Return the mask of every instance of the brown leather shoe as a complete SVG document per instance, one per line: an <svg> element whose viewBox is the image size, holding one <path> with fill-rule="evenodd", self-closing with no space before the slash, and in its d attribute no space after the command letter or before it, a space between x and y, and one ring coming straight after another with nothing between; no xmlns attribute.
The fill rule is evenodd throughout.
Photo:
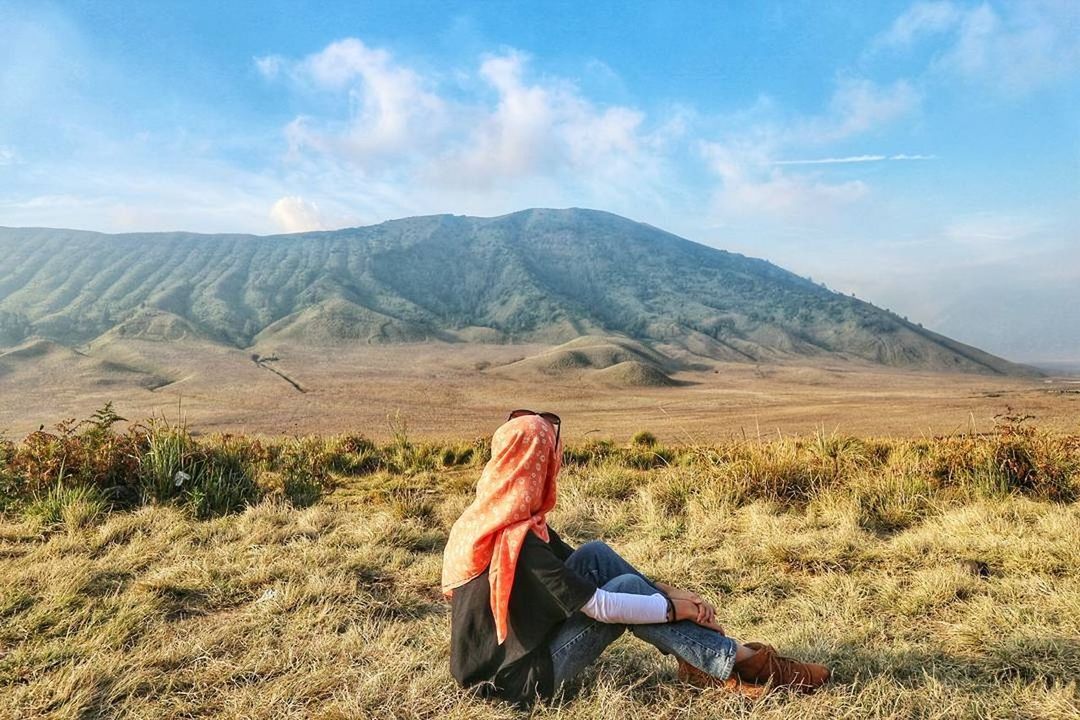
<svg viewBox="0 0 1080 720"><path fill-rule="evenodd" d="M741 679L733 673L729 678L723 679L711 675L701 670L678 657L678 670L677 675L679 680L700 688L719 688L753 700L759 699L765 695L769 688L762 684L749 683Z"/></svg>
<svg viewBox="0 0 1080 720"><path fill-rule="evenodd" d="M777 687L790 687L807 693L815 690L828 681L832 672L824 665L799 662L791 658L780 656L772 646L755 642L745 643L745 647L758 651L752 656L734 664L733 675L748 683L763 684L770 683Z"/></svg>

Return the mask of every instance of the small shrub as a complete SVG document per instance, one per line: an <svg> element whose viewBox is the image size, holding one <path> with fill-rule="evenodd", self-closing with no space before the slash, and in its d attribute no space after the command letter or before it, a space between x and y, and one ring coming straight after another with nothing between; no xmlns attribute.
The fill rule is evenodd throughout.
<svg viewBox="0 0 1080 720"><path fill-rule="evenodd" d="M1078 488L1074 479L1080 467L1076 457L1070 455L1066 446L1059 440L1038 432L1035 428L1022 424L1032 416L1009 413L1002 417L999 435L993 448L993 459L996 466L1004 476L1011 488L1039 499L1061 502L1070 502L1078 498Z"/></svg>
<svg viewBox="0 0 1080 720"><path fill-rule="evenodd" d="M173 502L189 508L199 519L235 512L258 501L262 494L254 479L255 472L252 460L253 445L225 436L216 438L204 447L193 439L184 424L172 425L164 421L155 421L145 426L145 451L140 459L140 475L144 501L162 504Z"/></svg>
<svg viewBox="0 0 1080 720"><path fill-rule="evenodd" d="M39 495L55 485L61 474L85 484L105 488L133 485L136 481L138 461L137 438L130 434L116 435L111 430L110 410L106 413L108 406L96 413L97 419L80 422L70 419L57 424L52 432L40 430L30 434L15 449L9 461L9 470L22 481L20 491L25 497Z"/></svg>
<svg viewBox="0 0 1080 720"><path fill-rule="evenodd" d="M383 457L377 448L371 449L364 449L354 452L344 453L334 456L331 467L334 471L342 474L355 476L366 475L377 471L383 464Z"/></svg>
<svg viewBox="0 0 1080 720"><path fill-rule="evenodd" d="M929 465L927 472L941 487L952 488L977 496L998 496L1010 493L1019 493L1035 499L1069 503L1080 497L1080 455L1072 445L1070 438L1043 432L1025 424L1031 417L1010 411L1000 417L996 433L986 436L947 438L921 444L921 454L927 458Z"/></svg>
<svg viewBox="0 0 1080 720"><path fill-rule="evenodd" d="M482 437L472 441L473 453L473 459L476 464L483 465L487 463L491 457L491 447L490 438L486 437Z"/></svg>
<svg viewBox="0 0 1080 720"><path fill-rule="evenodd" d="M1006 496L1012 491L1008 477L999 468L990 462L985 462L973 468L969 474L965 477L961 487L970 495L974 497L999 498Z"/></svg>
<svg viewBox="0 0 1080 720"><path fill-rule="evenodd" d="M410 443L405 445L391 445L384 450L384 466L388 471L396 474L413 475L434 470L442 464L442 453L436 446L426 445L415 445Z"/></svg>
<svg viewBox="0 0 1080 720"><path fill-rule="evenodd" d="M108 507L99 489L85 485L65 485L60 483L29 503L26 508L25 514L45 526L63 526L70 530L77 530L88 526L104 515Z"/></svg>
<svg viewBox="0 0 1080 720"><path fill-rule="evenodd" d="M1031 418L1011 412L1002 416L996 434L913 440L863 439L821 432L809 438L781 437L776 439L665 447L648 431L637 432L626 446L595 438L564 450L568 487L580 482L581 497L597 503L623 502L645 512L665 532L672 531L691 498L707 496L726 505L737 506L761 500L791 508L826 498L853 511L861 528L889 533L912 525L943 501L1020 494L1040 501L1073 502L1080 496L1080 438L1037 431L1026 423ZM487 437L470 442L415 442L400 416L390 417L391 442L380 446L359 433L272 441L225 434L195 439L184 424L155 420L119 429L124 420L109 403L84 421L67 420L16 442L0 440L0 510L20 508L49 525L85 526L107 509L146 503L174 504L201 518L233 512L259 500L264 491L257 480L297 507L313 505L332 488L335 475L374 476L356 484L392 503L398 517L427 521L432 515L426 487L417 492L416 475L431 473L433 485L468 495L476 478L468 473L438 473L455 468L483 465L491 456ZM383 494L386 483L404 493L400 497Z"/></svg>
<svg viewBox="0 0 1080 720"><path fill-rule="evenodd" d="M323 495L323 485L316 479L309 475L286 474L283 481L283 492L285 497L293 507L309 507L315 504Z"/></svg>
<svg viewBox="0 0 1080 720"><path fill-rule="evenodd" d="M770 453L767 448L764 452L760 451L732 463L734 479L741 484L747 497L782 502L804 502L812 498L824 484L822 476L813 463L800 458L796 445L792 445L790 450Z"/></svg>
<svg viewBox="0 0 1080 720"><path fill-rule="evenodd" d="M644 480L638 473L618 468L602 469L584 478L583 483L585 494L591 497L610 500L625 500L633 496Z"/></svg>
<svg viewBox="0 0 1080 720"><path fill-rule="evenodd" d="M440 460L442 467L466 466L472 463L476 454L476 447L470 443L445 446L442 450Z"/></svg>
<svg viewBox="0 0 1080 720"><path fill-rule="evenodd" d="M450 467L456 464L457 456L453 448L448 447L443 450L441 458L441 464L445 467Z"/></svg>
<svg viewBox="0 0 1080 720"><path fill-rule="evenodd" d="M378 470L382 463L382 456L376 444L364 436L357 434L351 434L331 438L327 443L327 452L329 456L329 468L335 472L356 476L369 474Z"/></svg>
<svg viewBox="0 0 1080 720"><path fill-rule="evenodd" d="M255 504L261 498L261 492L246 467L230 467L225 464L217 464L211 460L186 493L186 503L192 510L197 518L204 519L236 512L249 505Z"/></svg>
<svg viewBox="0 0 1080 720"><path fill-rule="evenodd" d="M581 445L564 449L564 464L583 466L602 463L615 455L617 451L615 444L609 440L589 440Z"/></svg>
<svg viewBox="0 0 1080 720"><path fill-rule="evenodd" d="M894 444L883 440L871 440L864 442L865 456L869 463L873 467L881 467L888 463L894 448Z"/></svg>
<svg viewBox="0 0 1080 720"><path fill-rule="evenodd" d="M436 469L442 463L442 452L438 446L431 444L414 444L409 437L407 423L398 412L387 417L393 440L383 450L384 463L387 470L394 473L411 475Z"/></svg>
<svg viewBox="0 0 1080 720"><path fill-rule="evenodd" d="M280 453L279 462L282 478L282 490L286 498L295 506L306 507L315 503L331 485L329 469L333 461L332 454L326 452L326 445L317 437L295 438L283 446Z"/></svg>
<svg viewBox="0 0 1080 720"><path fill-rule="evenodd" d="M649 485L646 494L663 513L673 516L684 514L690 498L695 494L696 485L688 479L671 476Z"/></svg>
<svg viewBox="0 0 1080 720"><path fill-rule="evenodd" d="M674 464L676 457L676 452L654 444L647 447L635 447L626 451L621 458L622 464L628 467L643 470L670 466Z"/></svg>
<svg viewBox="0 0 1080 720"><path fill-rule="evenodd" d="M390 491L390 504L395 517L401 520L416 520L424 524L434 524L437 519L437 508L431 492L415 488L397 488Z"/></svg>
<svg viewBox="0 0 1080 720"><path fill-rule="evenodd" d="M183 493L187 489L182 487L185 481L189 481L196 474L197 448L185 427L175 427L163 421L153 421L145 427L145 450L140 459L140 482L144 501L164 503Z"/></svg>
<svg viewBox="0 0 1080 720"><path fill-rule="evenodd" d="M814 440L805 446L808 462L815 470L820 480L828 484L835 484L857 475L872 464L872 458L881 452L871 448L867 443L858 438L833 434L826 435L822 430L815 434Z"/></svg>
<svg viewBox="0 0 1080 720"><path fill-rule="evenodd" d="M0 438L0 513L17 503L22 483L20 478L16 475L11 465L15 454L15 445L11 442Z"/></svg>
<svg viewBox="0 0 1080 720"><path fill-rule="evenodd" d="M659 443L657 437L651 431L643 430L634 434L631 438L630 442L631 446L639 448L651 448Z"/></svg>
<svg viewBox="0 0 1080 720"><path fill-rule="evenodd" d="M858 524L865 529L880 532L894 532L913 526L930 514L932 507L932 490L927 477L907 474L889 474L884 476L871 476L839 492L850 497L856 508Z"/></svg>
<svg viewBox="0 0 1080 720"><path fill-rule="evenodd" d="M347 434L336 438L337 449L341 452L352 453L360 453L377 449L376 444L366 437L360 434Z"/></svg>

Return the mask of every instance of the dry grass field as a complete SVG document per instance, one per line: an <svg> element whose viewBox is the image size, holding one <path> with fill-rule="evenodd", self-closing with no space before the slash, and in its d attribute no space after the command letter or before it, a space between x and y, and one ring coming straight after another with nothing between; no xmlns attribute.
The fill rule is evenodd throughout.
<svg viewBox="0 0 1080 720"><path fill-rule="evenodd" d="M0 485L6 504L0 532L0 712L4 718L517 718L521 712L462 693L448 674L448 609L437 589L443 545L450 525L469 500L487 448L481 443L419 443L399 430L393 442L377 445L356 436L307 437L273 443L249 437L189 437L182 429L158 424L115 433L105 412L88 424L0 446ZM602 537L651 575L714 598L728 632L744 640L764 639L791 653L833 665L837 681L813 697L776 694L757 704L678 683L673 662L628 637L619 641L568 698L534 711L539 718L1076 718L1080 713L1080 437L1033 430L1015 417L992 434L931 440L863 439L828 433L810 437L671 445L640 434L633 443L580 442L568 449L553 526L574 543ZM179 469L189 475L180 486L170 481Z"/></svg>
<svg viewBox="0 0 1080 720"><path fill-rule="evenodd" d="M1040 426L1067 432L1080 432L1080 378L1028 378L903 371L858 362L785 365L716 362L693 356L686 359L687 368L670 373L677 386L613 385L602 380L605 370L556 374L508 369L515 361L540 356L550 347L526 345L425 344L330 347L271 346L242 350L209 343L162 342L128 339L86 349L85 356L59 346L39 348L39 355L0 359L0 436L16 437L69 417L84 417L111 400L125 417L175 416L179 404L194 431L251 433L270 436L359 431L381 440L390 437L387 416L405 417L413 436L438 439L486 436L512 406L550 409L562 415L568 440L602 437L625 438L645 426L667 441L710 442L719 439L797 434L809 435L821 429L859 435L922 437L992 429L994 417L1011 405L1035 416ZM275 360L256 365L251 355ZM298 383L302 393L271 369Z"/></svg>

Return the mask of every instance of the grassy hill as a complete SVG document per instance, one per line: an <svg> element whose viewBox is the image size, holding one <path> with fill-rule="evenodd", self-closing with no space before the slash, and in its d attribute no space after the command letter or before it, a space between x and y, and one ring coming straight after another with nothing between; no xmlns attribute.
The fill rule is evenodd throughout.
<svg viewBox="0 0 1080 720"><path fill-rule="evenodd" d="M859 359L899 367L1015 374L1029 370L929 331L866 302L837 294L765 261L699 245L653 227L600 211L534 209L494 218L431 216L389 221L376 226L278 236L143 233L112 235L55 229L0 229L0 347L11 347L36 334L70 345L86 344L107 333L149 333L162 338L199 335L242 348L261 343L378 343L428 340L562 343L587 334L617 335L679 348L714 359L756 362L811 357Z"/></svg>
<svg viewBox="0 0 1080 720"><path fill-rule="evenodd" d="M679 366L675 360L633 340L605 337L582 336L539 354L496 368L494 372L521 379L542 379L546 377L578 377L586 380L620 387L672 385L676 383L666 372Z"/></svg>

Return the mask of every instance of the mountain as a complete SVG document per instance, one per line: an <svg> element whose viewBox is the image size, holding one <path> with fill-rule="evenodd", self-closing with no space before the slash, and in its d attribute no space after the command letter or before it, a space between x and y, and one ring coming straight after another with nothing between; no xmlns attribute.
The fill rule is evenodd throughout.
<svg viewBox="0 0 1080 720"><path fill-rule="evenodd" d="M1017 374L1030 370L932 332L861 300L838 294L765 261L704 246L644 224L601 211L533 209L493 218L442 215L399 219L368 227L274 236L156 233L108 234L39 228L0 228L0 347L12 347L35 335L73 346L132 336L165 342L208 340L243 348L276 344L398 343L419 341L564 343L583 336L621 337L718 360L762 362L812 358L857 359L903 368ZM559 352L587 356L607 353L625 375L663 383L662 364L638 356L648 348L622 346L584 352L565 347Z"/></svg>

